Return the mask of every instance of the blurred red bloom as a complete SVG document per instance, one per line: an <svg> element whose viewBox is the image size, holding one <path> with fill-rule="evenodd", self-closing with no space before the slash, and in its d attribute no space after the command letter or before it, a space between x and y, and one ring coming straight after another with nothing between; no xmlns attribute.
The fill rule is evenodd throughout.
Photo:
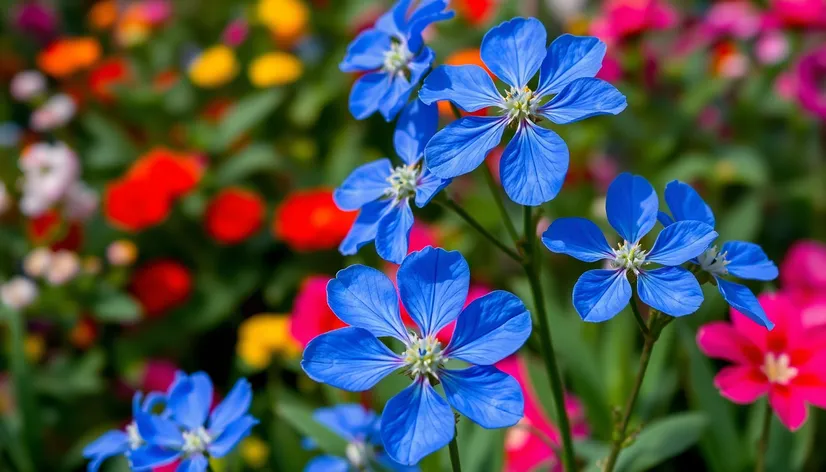
<svg viewBox="0 0 826 472"><path fill-rule="evenodd" d="M264 216L265 204L260 195L252 191L239 188L228 188L221 191L208 205L205 216L206 231L216 240L221 243L230 244L241 242L254 234L261 226Z"/></svg>
<svg viewBox="0 0 826 472"><path fill-rule="evenodd" d="M203 172L202 165L196 157L190 154L180 153L162 147L158 147L145 154L135 162L127 175L130 178L145 178L151 181L155 185L166 191L169 197L179 197L191 191L199 182Z"/></svg>
<svg viewBox="0 0 826 472"><path fill-rule="evenodd" d="M126 178L110 182L107 186L104 196L104 214L109 223L118 228L129 231L138 231L159 224L165 220L171 209L171 200L168 194L149 179Z"/></svg>
<svg viewBox="0 0 826 472"><path fill-rule="evenodd" d="M114 100L113 87L128 81L131 77L131 72L128 62L122 58L114 57L103 61L99 64L90 72L88 77L91 93L100 101L106 103L110 103Z"/></svg>
<svg viewBox="0 0 826 472"><path fill-rule="evenodd" d="M130 292L136 297L143 307L147 317L156 317L185 303L191 293L192 285L192 278L188 269L174 260L158 259L147 263L134 272L130 285Z"/></svg>
<svg viewBox="0 0 826 472"><path fill-rule="evenodd" d="M276 210L273 226L273 232L276 237L284 242L292 249L299 251L307 251L333 249L339 245L346 235L357 216L357 212L344 212L335 205L331 189L314 189L291 193Z"/></svg>
<svg viewBox="0 0 826 472"><path fill-rule="evenodd" d="M484 25L492 19L496 12L499 2L496 0L457 0L453 3L461 16L465 18L471 25L477 26Z"/></svg>
<svg viewBox="0 0 826 472"><path fill-rule="evenodd" d="M31 219L27 221L27 231L29 238L34 245L48 245L53 250L58 250L63 249L73 251L78 250L82 244L83 240L83 226L76 222L66 222L58 210L52 209L37 217Z"/></svg>
<svg viewBox="0 0 826 472"><path fill-rule="evenodd" d="M306 278L303 282L295 299L291 316L290 330L293 337L304 347L315 337L329 331L348 326L334 314L327 304L326 289L327 284L331 278L327 276L315 275Z"/></svg>

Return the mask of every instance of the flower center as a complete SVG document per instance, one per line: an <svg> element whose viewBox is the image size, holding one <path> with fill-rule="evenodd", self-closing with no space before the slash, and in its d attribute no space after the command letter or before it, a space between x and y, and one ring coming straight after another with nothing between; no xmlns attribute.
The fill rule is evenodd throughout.
<svg viewBox="0 0 826 472"><path fill-rule="evenodd" d="M504 108L508 113L509 124L516 122L518 123L536 116L537 112L539 97L535 95L533 91L526 86L521 90L512 87L505 97L505 103Z"/></svg>
<svg viewBox="0 0 826 472"><path fill-rule="evenodd" d="M638 274L640 268L644 265L647 252L637 243L633 245L627 241L625 241L619 244L618 249L613 250L615 257L611 263L614 268L620 269L631 270L634 274Z"/></svg>
<svg viewBox="0 0 826 472"><path fill-rule="evenodd" d="M129 447L132 451L140 447L145 443L139 432L136 424L134 421L126 426L126 432L128 440Z"/></svg>
<svg viewBox="0 0 826 472"><path fill-rule="evenodd" d="M387 193L398 201L415 196L417 183L419 178L420 170L417 165L411 165L407 166L400 166L395 168L387 180L391 186Z"/></svg>
<svg viewBox="0 0 826 472"><path fill-rule="evenodd" d="M362 441L357 440L347 444L345 451L345 455L349 463L357 470L365 470L372 456L372 450Z"/></svg>
<svg viewBox="0 0 826 472"><path fill-rule="evenodd" d="M422 375L425 375L437 377L438 370L443 367L447 360L443 355L441 344L434 336L420 338L413 332L405 354L405 363L409 367L408 374L415 379Z"/></svg>
<svg viewBox="0 0 826 472"><path fill-rule="evenodd" d="M383 70L391 74L401 73L405 71L409 62L413 59L413 53L409 50L405 44L397 42L393 42L389 51L384 52L384 59Z"/></svg>
<svg viewBox="0 0 826 472"><path fill-rule="evenodd" d="M766 376L770 383L782 385L786 385L798 375L798 369L790 365L790 358L785 352L778 355L770 352L765 355L763 367L761 365L761 370Z"/></svg>
<svg viewBox="0 0 826 472"><path fill-rule="evenodd" d="M727 252L719 253L717 247L713 246L705 251L705 252L698 257L698 261L702 269L713 275L720 276L727 275L728 271L726 267L730 262L726 260Z"/></svg>
<svg viewBox="0 0 826 472"><path fill-rule="evenodd" d="M184 444L182 450L186 454L192 454L204 452L212 441L212 439L204 427L199 427L198 429L184 432L183 433Z"/></svg>

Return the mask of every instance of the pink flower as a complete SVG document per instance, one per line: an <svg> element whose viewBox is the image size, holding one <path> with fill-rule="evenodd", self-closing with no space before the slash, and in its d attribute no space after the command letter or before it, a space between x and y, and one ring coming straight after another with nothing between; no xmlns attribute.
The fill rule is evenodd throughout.
<svg viewBox="0 0 826 472"><path fill-rule="evenodd" d="M222 34L222 40L225 45L232 47L237 47L245 41L248 35L249 30L248 23L243 19L236 19L229 23L224 30Z"/></svg>
<svg viewBox="0 0 826 472"><path fill-rule="evenodd" d="M602 67L597 74L596 77L611 83L615 83L622 79L623 74L622 65L619 60L609 53L609 54L604 57Z"/></svg>
<svg viewBox="0 0 826 472"><path fill-rule="evenodd" d="M517 425L507 430L505 440L505 472L520 472L532 470L548 470L549 465L552 472L563 471L562 466L550 444L557 446L561 443L559 432L551 422L532 386L525 359L515 355L496 364L497 368L514 377L522 387L525 400L525 415ZM570 395L566 395L565 405L572 427L572 433L575 439L586 438L589 434L589 429L585 421L584 411L579 400Z"/></svg>
<svg viewBox="0 0 826 472"><path fill-rule="evenodd" d="M826 120L826 87L823 85L826 80L826 47L821 47L815 50L801 58L796 70L797 80L797 98L802 106L820 118Z"/></svg>
<svg viewBox="0 0 826 472"><path fill-rule="evenodd" d="M327 304L326 287L331 277L319 275L315 275L305 278L294 301L291 319L290 328L293 336L302 346L306 346L314 337L332 330L345 327L345 323L338 319Z"/></svg>
<svg viewBox="0 0 826 472"><path fill-rule="evenodd" d="M771 0L770 14L776 18L784 25L799 27L826 26L826 3L822 0Z"/></svg>
<svg viewBox="0 0 826 472"><path fill-rule="evenodd" d="M140 13L143 19L153 26L161 24L170 18L172 13L171 3L167 0L145 0L140 5Z"/></svg>
<svg viewBox="0 0 826 472"><path fill-rule="evenodd" d="M428 246L439 246L439 237L437 229L435 227L422 222L416 221L413 226L410 232L408 247L408 254L421 250Z"/></svg>
<svg viewBox="0 0 826 472"><path fill-rule="evenodd" d="M627 38L647 31L668 29L676 25L678 18L677 11L667 3L660 0L608 0L603 5L601 13L593 22L591 26L591 33L608 43L613 44Z"/></svg>
<svg viewBox="0 0 826 472"><path fill-rule="evenodd" d="M772 408L782 423L793 432L801 427L807 419L807 403L826 409L826 330L819 328L807 328L802 322L801 310L788 295L778 294L762 294L758 299L769 316L776 324L774 330L766 331L735 310L731 310L732 323L719 321L708 323L698 331L697 342L701 350L708 356L730 361L734 364L723 368L714 379L714 383L724 397L738 404L748 404L767 394Z"/></svg>
<svg viewBox="0 0 826 472"><path fill-rule="evenodd" d="M707 12L702 25L702 30L706 39L713 40L722 37L742 39L748 39L754 37L759 31L761 27L761 17L756 8L749 1L735 1L731 2L716 3Z"/></svg>
<svg viewBox="0 0 826 472"><path fill-rule="evenodd" d="M787 253L780 267L780 280L784 289L803 302L813 299L817 294L826 295L826 244L811 240L802 240L793 244Z"/></svg>
<svg viewBox="0 0 826 472"><path fill-rule="evenodd" d="M154 391L165 392L174 381L176 373L179 369L177 365L170 361L162 359L150 359L145 364L141 380L139 389L145 392L150 392Z"/></svg>
<svg viewBox="0 0 826 472"><path fill-rule="evenodd" d="M45 76L36 70L27 70L18 73L12 78L10 86L10 93L15 100L24 102L31 100L44 93L47 85Z"/></svg>
<svg viewBox="0 0 826 472"><path fill-rule="evenodd" d="M780 63L788 57L790 48L788 40L783 32L778 30L772 30L761 35L755 46L755 54L760 63L766 65L774 65Z"/></svg>

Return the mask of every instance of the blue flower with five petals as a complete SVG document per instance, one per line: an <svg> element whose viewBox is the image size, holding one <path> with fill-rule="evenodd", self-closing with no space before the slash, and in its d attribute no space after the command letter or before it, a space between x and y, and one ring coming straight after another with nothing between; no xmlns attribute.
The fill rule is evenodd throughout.
<svg viewBox="0 0 826 472"><path fill-rule="evenodd" d="M232 451L243 438L247 436L258 421L247 413L252 399L252 392L249 382L244 379L238 380L225 399L210 412L213 395L213 385L206 373L199 372L188 376L180 372L167 395L168 415L156 416L143 416L138 419L137 426L148 446L133 452L131 458L134 470L143 470L168 464L176 460L182 460L176 472L205 472L208 464L207 456L220 458Z"/></svg>
<svg viewBox="0 0 826 472"><path fill-rule="evenodd" d="M313 339L306 347L301 365L311 379L350 391L363 391L371 388L392 372L402 370L413 380L412 384L389 401L382 414L380 431L385 450L393 460L404 465L414 465L424 457L447 445L454 436L454 418L451 407L485 428L500 428L515 425L523 417L524 401L518 382L492 365L518 350L530 335L532 318L522 303L513 293L494 291L472 302L463 310L469 287L470 275L467 263L459 252L428 247L406 257L397 272L398 294L390 279L377 270L359 264L340 271L327 287L328 304L337 317L351 326L323 334ZM457 325L450 341L444 348L435 335L455 319ZM399 298L419 330L408 333L400 315ZM393 352L378 337L393 337L404 345L399 352ZM446 369L447 359L457 359L474 365L462 370ZM442 384L447 401L433 389L438 382Z"/></svg>
<svg viewBox="0 0 826 472"><path fill-rule="evenodd" d="M409 237L414 220L409 202L412 198L418 207L423 207L441 190L449 184L451 180L438 178L422 166L423 148L435 132L438 120L438 109L416 100L407 105L398 122L394 135L395 150L405 164L394 168L390 160L385 158L361 166L353 171L333 194L336 205L343 210L360 210L359 215L339 248L343 255L354 255L362 246L374 240L377 252L382 259L399 264L407 254Z"/></svg>
<svg viewBox="0 0 826 472"><path fill-rule="evenodd" d="M553 252L566 254L586 262L608 261L610 268L586 271L575 284L573 292L573 304L583 320L593 322L606 321L622 311L632 298L632 290L628 278L629 273L636 277L638 297L650 307L672 316L683 316L696 312L703 300L702 290L694 275L680 265L700 255L718 235L712 227L702 221L682 221L669 226L659 233L650 251L644 250L639 242L657 224L658 198L652 185L642 177L624 173L616 178L609 187L606 200L606 211L609 222L623 240L615 250L611 248L600 229L592 222L583 218L561 218L554 221L542 236L543 243ZM653 263L665 266L653 269L646 267Z"/></svg>
<svg viewBox="0 0 826 472"><path fill-rule="evenodd" d="M348 442L346 449L346 458L324 455L312 459L305 468L303 472L357 472L374 470L377 464L380 470L390 470L396 472L414 472L419 469L413 467L403 466L393 461L384 453L380 435L380 419L376 413L357 404L342 404L331 407L317 409L313 415L314 419L334 432Z"/></svg>
<svg viewBox="0 0 826 472"><path fill-rule="evenodd" d="M761 247L753 243L738 241L730 241L723 244L719 250L714 246L709 247L695 259L691 260L699 269L709 274L715 282L720 293L729 305L747 316L755 322L771 330L774 326L755 296L746 286L722 278L730 275L747 280L770 281L778 278L778 270L775 264L770 260ZM665 228L682 221L700 221L712 227L715 225L715 218L711 209L697 192L687 184L676 180L667 184L664 193L671 215L659 211L658 218Z"/></svg>
<svg viewBox="0 0 826 472"><path fill-rule="evenodd" d="M516 203L535 206L554 199L560 191L568 168L569 156L567 146L560 136L552 130L538 126L537 122L543 118L557 124L568 124L593 116L619 113L626 108L626 98L613 85L594 77L601 67L607 46L597 38L562 35L546 49L546 32L541 22L533 18L516 18L493 28L485 36L481 45L481 57L486 66L509 87L506 94L502 96L487 73L477 65L437 67L425 80L418 97L427 104L447 99L468 113L489 107L499 110L501 115L489 117L464 117L452 123L436 134L427 146L425 156L427 167L440 177L451 178L470 172L481 164L490 150L499 144L506 128L510 125L516 128L515 135L502 154L500 169L501 181L508 196ZM539 70L538 88L533 90L527 85Z"/></svg>
<svg viewBox="0 0 826 472"><path fill-rule="evenodd" d="M141 418L149 417L156 406L165 402L165 395L155 392L148 394L144 400L142 392L136 392L132 399L132 405L133 421L128 424L124 430L110 430L84 448L83 457L91 460L87 468L88 472L97 472L103 462L108 458L124 454L130 462L132 454L148 446L146 440L142 437L137 425Z"/></svg>
<svg viewBox="0 0 826 472"><path fill-rule="evenodd" d="M452 11L443 11L447 8L448 0L417 0L415 8L410 9L415 0L399 0L393 8L378 19L374 27L361 33L352 41L340 66L340 71L366 73L355 82L349 98L349 109L356 119L365 119L378 110L388 122L393 119L406 103L410 93L430 69L435 53L428 47L423 46L422 32L430 24L454 17Z"/></svg>

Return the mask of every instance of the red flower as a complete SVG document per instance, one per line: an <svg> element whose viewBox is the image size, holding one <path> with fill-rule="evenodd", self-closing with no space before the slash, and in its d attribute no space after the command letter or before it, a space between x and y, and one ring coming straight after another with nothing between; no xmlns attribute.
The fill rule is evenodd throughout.
<svg viewBox="0 0 826 472"><path fill-rule="evenodd" d="M150 262L141 267L134 273L130 286L130 292L136 297L143 307L145 314L149 317L156 317L172 309L182 305L188 298L191 292L192 282L189 270L175 260L159 259Z"/></svg>
<svg viewBox="0 0 826 472"><path fill-rule="evenodd" d="M265 207L263 199L255 192L239 188L228 188L223 190L210 202L205 215L205 221L207 232L218 242L226 244L233 244L245 240L259 230L263 220Z"/></svg>
<svg viewBox="0 0 826 472"><path fill-rule="evenodd" d="M110 183L107 187L104 196L104 214L107 220L115 227L129 231L138 231L159 224L165 220L171 209L171 200L167 192L148 179L142 178L137 179L128 177Z"/></svg>
<svg viewBox="0 0 826 472"><path fill-rule="evenodd" d="M130 80L131 74L128 62L121 58L115 57L106 60L102 62L89 73L89 87L93 95L102 102L107 103L111 103L115 98L112 87Z"/></svg>
<svg viewBox="0 0 826 472"><path fill-rule="evenodd" d="M337 247L345 237L357 216L357 212L345 212L339 209L335 204L332 197L332 191L328 189L316 189L304 191L295 192L287 197L276 210L273 226L274 236L283 241L291 248L298 251L307 251L331 249Z"/></svg>
<svg viewBox="0 0 826 472"><path fill-rule="evenodd" d="M68 222L64 220L60 213L56 210L52 209L37 217L28 220L27 225L27 231L29 238L35 246L48 245L54 251L63 249L73 251L78 250L83 242L83 226L76 222Z"/></svg>
<svg viewBox="0 0 826 472"><path fill-rule="evenodd" d="M156 148L144 155L135 163L127 174L128 178L146 178L156 186L166 191L169 197L179 197L191 191L199 182L203 172L202 166L196 157L188 154L178 153L165 148Z"/></svg>
<svg viewBox="0 0 826 472"><path fill-rule="evenodd" d="M471 25L478 26L483 25L490 21L496 12L498 2L495 0L458 0L455 4L457 10Z"/></svg>

